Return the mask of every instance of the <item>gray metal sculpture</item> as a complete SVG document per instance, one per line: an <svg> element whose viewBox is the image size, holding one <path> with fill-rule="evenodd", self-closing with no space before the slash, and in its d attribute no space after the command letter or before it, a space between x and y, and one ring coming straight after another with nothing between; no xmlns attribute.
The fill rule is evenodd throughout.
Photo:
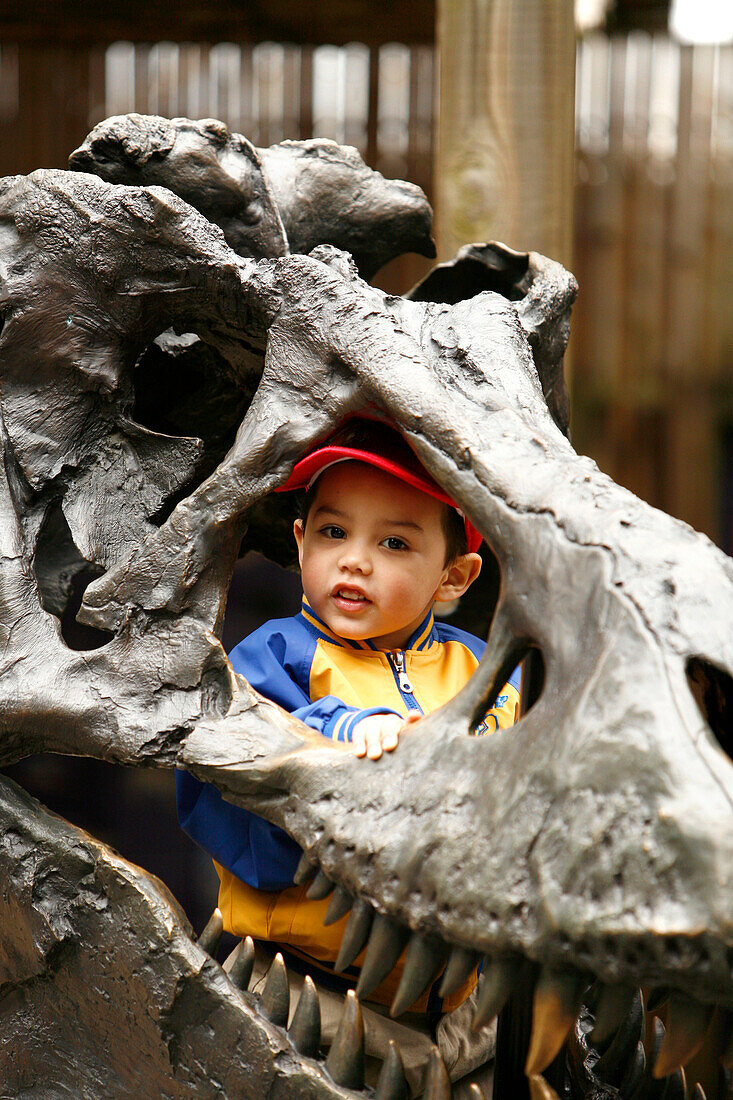
<svg viewBox="0 0 733 1100"><path fill-rule="evenodd" d="M332 142L288 143L260 152L221 125L133 116L101 124L71 158L73 173L42 171L0 183L0 286L3 476L0 482L0 760L6 764L43 749L140 766L182 766L289 831L304 848L303 877L318 870L352 908L351 949L372 930L407 949L406 975L416 997L445 962L453 980L486 955L477 1011L487 1020L522 990L535 1004L528 1063L534 1096L552 1095L540 1076L572 1033L557 1092L587 1097L685 1095L680 1067L700 1045L713 1013L722 1032L733 1004L733 767L730 760L733 645L733 568L708 540L639 501L574 453L565 435L566 403L560 368L576 284L558 264L496 246L474 248L434 274L407 300L384 295L361 279L403 248L429 250L429 207L417 188L387 182ZM287 993L278 970L262 1001L246 991L247 945L224 973L161 885L3 780L0 785L0 1067L3 1096L335 1098L360 1087L359 1007L351 1001L327 1064L318 1055L317 1007L308 998L286 1034ZM502 582L483 662L459 697L406 733L392 759L359 761L256 695L233 673L217 638L226 590L247 524L248 544L284 561L290 552L280 505L268 497L304 451L344 417L364 409L397 423L424 463L481 529L498 560ZM545 679L537 702L514 729L480 740L467 733L530 644L541 651ZM671 991L665 1036L652 1060L640 1052L639 985ZM95 648L70 649L58 620L78 579L87 583L78 619L97 629ZM166 436L135 422L140 408L164 406L173 431ZM402 1091L397 1052L385 1065L378 1095L397 1098ZM448 1095L446 1072L437 1059L428 1074L427 1096ZM496 1100L512 1100L522 1089L498 1075ZM348 191L364 196L344 216Z"/></svg>

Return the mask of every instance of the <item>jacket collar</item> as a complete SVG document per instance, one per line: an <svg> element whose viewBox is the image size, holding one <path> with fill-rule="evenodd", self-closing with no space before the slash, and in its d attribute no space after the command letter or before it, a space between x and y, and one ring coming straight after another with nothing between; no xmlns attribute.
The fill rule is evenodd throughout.
<svg viewBox="0 0 733 1100"><path fill-rule="evenodd" d="M302 619L309 631L321 639L348 649L381 652L380 648L372 640L358 640L344 639L333 632L321 618L317 615L304 597L298 617ZM423 651L429 649L437 640L433 614L431 609L409 639L404 649L408 650Z"/></svg>

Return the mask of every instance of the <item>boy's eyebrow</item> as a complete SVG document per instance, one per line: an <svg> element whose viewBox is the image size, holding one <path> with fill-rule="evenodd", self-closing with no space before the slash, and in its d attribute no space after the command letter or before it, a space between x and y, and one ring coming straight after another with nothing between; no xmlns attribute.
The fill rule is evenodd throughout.
<svg viewBox="0 0 733 1100"><path fill-rule="evenodd" d="M400 519L385 519L383 522L386 526L407 528L419 531L424 531L423 526L416 522ZM341 518L348 518L348 513L342 511L334 507L324 504L317 507L314 512L314 515L324 513Z"/></svg>
<svg viewBox="0 0 733 1100"><path fill-rule="evenodd" d="M320 513L327 513L342 518L346 518L348 514L344 512L328 505L319 505L314 511L314 515L318 515Z"/></svg>
<svg viewBox="0 0 733 1100"><path fill-rule="evenodd" d="M396 519L384 519L384 524L391 527L396 526L413 529L421 532L424 528L418 522Z"/></svg>

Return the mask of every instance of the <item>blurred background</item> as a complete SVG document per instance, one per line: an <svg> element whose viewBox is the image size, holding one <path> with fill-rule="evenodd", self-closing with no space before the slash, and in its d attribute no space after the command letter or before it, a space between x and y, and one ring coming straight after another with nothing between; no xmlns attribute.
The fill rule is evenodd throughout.
<svg viewBox="0 0 733 1100"><path fill-rule="evenodd" d="M69 154L100 119L129 111L222 120L261 147L289 138L327 137L356 146L372 168L420 184L435 206L438 259L445 262L463 242L493 239L555 257L575 272L580 284L568 361L574 445L624 486L704 532L728 553L733 551L733 6L726 0L397 0L383 6L368 0L146 0L24 0L0 0L0 176L65 165ZM164 878L199 928L216 900L210 864L176 827L170 775L43 755L8 770L48 805ZM269 616L289 613L299 605L298 579L250 556L236 573L224 631L227 648ZM430 262L408 255L387 266L374 281L389 292L403 293L428 271Z"/></svg>

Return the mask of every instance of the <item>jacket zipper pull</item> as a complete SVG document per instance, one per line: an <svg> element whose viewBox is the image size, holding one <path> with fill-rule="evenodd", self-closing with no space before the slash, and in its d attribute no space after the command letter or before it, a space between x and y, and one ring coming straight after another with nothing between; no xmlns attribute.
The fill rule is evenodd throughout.
<svg viewBox="0 0 733 1100"><path fill-rule="evenodd" d="M398 679L399 686L401 691L407 694L414 694L414 690L405 670L405 660L404 651L392 651L391 656Z"/></svg>

